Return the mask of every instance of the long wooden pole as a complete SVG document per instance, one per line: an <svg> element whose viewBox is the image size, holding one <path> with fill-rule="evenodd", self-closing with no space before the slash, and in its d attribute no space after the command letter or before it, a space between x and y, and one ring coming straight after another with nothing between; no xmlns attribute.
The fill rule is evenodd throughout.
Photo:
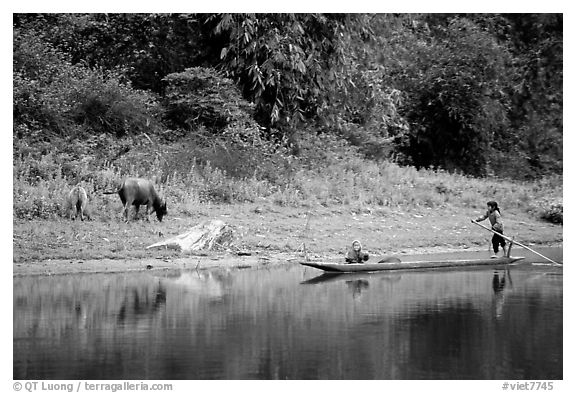
<svg viewBox="0 0 576 393"><path fill-rule="evenodd" d="M472 221L473 223L497 235L498 235L512 243L524 248L545 259L551 262L556 265L561 266L563 265L537 252L529 247L518 242L517 241L489 228L473 220Z"/></svg>
<svg viewBox="0 0 576 393"><path fill-rule="evenodd" d="M303 250L305 254L305 257L306 261L310 261L309 260L308 252L306 246L306 241L308 237L309 230L310 224L310 211L307 211L306 217L305 232L304 236L305 236L303 244Z"/></svg>

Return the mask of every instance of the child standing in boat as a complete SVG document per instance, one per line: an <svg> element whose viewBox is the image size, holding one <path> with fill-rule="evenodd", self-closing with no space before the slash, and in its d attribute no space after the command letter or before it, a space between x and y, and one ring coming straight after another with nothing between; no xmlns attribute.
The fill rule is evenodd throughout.
<svg viewBox="0 0 576 393"><path fill-rule="evenodd" d="M346 263L362 263L368 260L369 256L367 252L362 251L362 246L359 240L354 240L351 248L348 252L345 258Z"/></svg>
<svg viewBox="0 0 576 393"><path fill-rule="evenodd" d="M477 222L482 221L488 218L491 224L493 230L503 235L503 225L500 210L496 201L488 201L487 204L488 209L484 215L472 220L472 222ZM506 253L506 244L504 238L496 234L494 234L492 238L493 253L492 257L494 258L498 256L499 246L501 246L505 257Z"/></svg>

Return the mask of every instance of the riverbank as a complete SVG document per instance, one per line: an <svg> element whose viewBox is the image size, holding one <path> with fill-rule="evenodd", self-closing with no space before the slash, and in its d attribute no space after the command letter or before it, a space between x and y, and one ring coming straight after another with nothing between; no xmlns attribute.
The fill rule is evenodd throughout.
<svg viewBox="0 0 576 393"><path fill-rule="evenodd" d="M262 253L257 255L241 256L234 254L219 253L208 256L192 256L173 258L151 258L127 260L106 259L98 260L49 260L24 264L14 264L13 275L18 276L74 274L85 273L114 273L137 272L149 270L190 270L225 269L232 270L273 268L283 265L295 264L305 260L305 255L290 253ZM434 255L431 260L442 260L441 255L451 253L460 250L438 247L414 249L408 260L418 256L427 261L427 256ZM342 260L332 255L315 255L308 256L311 260L324 261L328 259ZM467 248L466 252L475 252L480 254L478 259L488 257L489 251L478 248ZM546 245L550 247L562 247L561 243ZM408 259L401 254L395 254L404 260ZM373 256L374 261L381 258ZM531 255L528 251L522 253Z"/></svg>
<svg viewBox="0 0 576 393"><path fill-rule="evenodd" d="M429 209L424 208L404 211L390 209L310 206L298 208L284 207L262 202L249 204L221 205L200 205L187 216L167 216L163 222L139 220L124 224L117 216L108 220L72 221L63 218L54 220L13 220L13 274L17 275L136 271L150 269L262 268L301 260L307 251L309 257L316 259L341 257L353 239L360 239L365 249L373 255L407 255L469 250L488 250L491 234L471 224L468 218L478 216L481 212L457 208ZM231 248L185 255L175 250L147 250L146 246L155 243L159 239L173 237L204 220L219 219L232 226L236 237ZM507 210L504 214L506 234L529 246L561 246L563 239L563 226L545 222L521 211Z"/></svg>

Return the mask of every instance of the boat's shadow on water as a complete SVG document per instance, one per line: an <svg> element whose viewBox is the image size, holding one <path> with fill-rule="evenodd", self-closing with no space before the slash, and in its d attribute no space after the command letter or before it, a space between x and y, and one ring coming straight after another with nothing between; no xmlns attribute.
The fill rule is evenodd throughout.
<svg viewBox="0 0 576 393"><path fill-rule="evenodd" d="M301 282L302 285L319 284L324 283L341 281L345 282L349 281L360 280L381 279L394 281L397 280L401 280L402 274L406 274L406 272L395 272L386 272L364 273L324 273L320 275L307 280Z"/></svg>
<svg viewBox="0 0 576 393"><path fill-rule="evenodd" d="M455 267L437 268L422 268L406 270L374 271L376 272L325 272L312 278L300 282L301 285L317 284L341 281L360 280L360 279L369 280L377 280L398 281L404 276L409 276L415 274L420 274L428 272L458 272L467 271L469 272L482 270L507 271L516 267L522 266L520 261L513 264L509 264L486 266Z"/></svg>

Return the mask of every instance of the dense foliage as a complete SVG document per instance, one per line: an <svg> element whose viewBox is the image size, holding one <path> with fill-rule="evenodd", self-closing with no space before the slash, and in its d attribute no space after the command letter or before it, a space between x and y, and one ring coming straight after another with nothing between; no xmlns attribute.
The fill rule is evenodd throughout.
<svg viewBox="0 0 576 393"><path fill-rule="evenodd" d="M402 136L399 146L411 163L419 167L435 166L477 175L486 175L487 163L495 135L502 135L509 128L506 113L509 98L502 92L509 80L507 65L511 59L507 52L500 47L492 36L467 19L454 19L445 26L439 26L432 40L421 46L417 40L427 39L420 31L415 37L411 51L397 56L391 66L393 73L388 77L390 82L406 93L406 101L401 111L411 126ZM402 37L401 47L406 46L406 37ZM394 41L395 50L400 43Z"/></svg>
<svg viewBox="0 0 576 393"><path fill-rule="evenodd" d="M440 168L476 176L492 175L524 179L562 173L562 73L562 14L435 14L431 15L301 14L18 14L14 15L14 157L32 154L38 160L49 151L46 144L65 147L73 160L100 155L110 162L122 159L141 137L157 144L186 140L198 147L187 164L214 164L231 176L242 178L250 174L284 184L287 179L265 166L289 168L302 153L310 135L328 135L346 142L369 160L392 160L400 164L426 168ZM168 171L180 166L168 162L163 167Z"/></svg>

